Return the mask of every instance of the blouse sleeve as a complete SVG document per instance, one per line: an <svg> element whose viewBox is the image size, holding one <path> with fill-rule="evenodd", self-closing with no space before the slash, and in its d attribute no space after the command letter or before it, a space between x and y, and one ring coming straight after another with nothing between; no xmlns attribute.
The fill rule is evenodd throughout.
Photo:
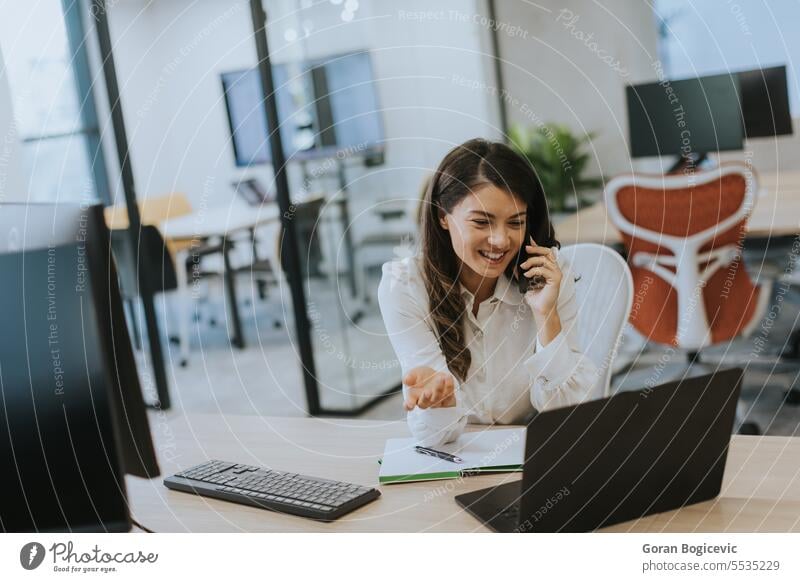
<svg viewBox="0 0 800 582"><path fill-rule="evenodd" d="M413 267L408 264L411 259L385 263L378 293L379 304L388 335L400 363L403 376L412 369L419 366L427 366L437 371L449 371L436 336L432 330L428 313L427 300L424 291L410 281L409 269ZM466 415L460 404L460 386L456 378L456 407L422 409L415 408L407 414L407 423L412 434L423 446L435 446L455 440L461 433L466 423ZM404 384L403 393L405 397L407 389Z"/></svg>
<svg viewBox="0 0 800 582"><path fill-rule="evenodd" d="M531 376L530 400L534 408L540 411L576 404L588 399L599 377L599 373L595 364L580 351L577 322L577 305L574 282L568 274L562 281L557 309L561 323L562 330L548 345L543 347L537 334L535 353L523 363Z"/></svg>

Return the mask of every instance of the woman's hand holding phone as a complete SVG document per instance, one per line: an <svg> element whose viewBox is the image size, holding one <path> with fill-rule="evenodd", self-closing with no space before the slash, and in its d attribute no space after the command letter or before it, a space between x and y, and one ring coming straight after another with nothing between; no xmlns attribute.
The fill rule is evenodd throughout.
<svg viewBox="0 0 800 582"><path fill-rule="evenodd" d="M529 243L525 248L530 257L520 264L521 275L530 280L534 277L543 277L544 285L538 288L530 288L525 294L525 300L536 316L547 317L556 310L562 276L562 272L556 259L555 250L547 247L538 246L531 236Z"/></svg>
<svg viewBox="0 0 800 582"><path fill-rule="evenodd" d="M417 407L422 409L452 407L456 405L455 392L455 380L449 372L438 372L428 366L421 366L413 369L404 377L403 382L407 388L407 393L404 405L405 409L409 411Z"/></svg>

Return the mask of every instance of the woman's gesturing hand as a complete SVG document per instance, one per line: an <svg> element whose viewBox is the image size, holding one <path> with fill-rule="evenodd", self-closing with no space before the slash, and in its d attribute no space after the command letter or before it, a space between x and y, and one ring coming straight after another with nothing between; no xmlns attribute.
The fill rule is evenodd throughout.
<svg viewBox="0 0 800 582"><path fill-rule="evenodd" d="M525 247L526 252L531 256L521 264L521 268L523 276L530 279L537 274L545 279L545 286L538 290L529 290L525 295L525 300L536 315L547 317L556 309L562 277L562 272L559 266L553 249L536 245L535 241L531 237L530 244Z"/></svg>
<svg viewBox="0 0 800 582"><path fill-rule="evenodd" d="M428 366L421 366L413 369L402 379L407 388L407 393L404 406L407 411L411 411L415 406L422 409L452 407L456 405L455 392L455 382L453 376L447 372L438 372Z"/></svg>

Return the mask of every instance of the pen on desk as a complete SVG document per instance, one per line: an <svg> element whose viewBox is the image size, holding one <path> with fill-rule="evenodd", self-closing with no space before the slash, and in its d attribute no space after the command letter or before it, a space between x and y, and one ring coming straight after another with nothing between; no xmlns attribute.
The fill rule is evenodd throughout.
<svg viewBox="0 0 800 582"><path fill-rule="evenodd" d="M463 463L463 459L454 455L448 453L425 447L424 447L418 445L414 447L416 452L426 455L435 457L455 463Z"/></svg>

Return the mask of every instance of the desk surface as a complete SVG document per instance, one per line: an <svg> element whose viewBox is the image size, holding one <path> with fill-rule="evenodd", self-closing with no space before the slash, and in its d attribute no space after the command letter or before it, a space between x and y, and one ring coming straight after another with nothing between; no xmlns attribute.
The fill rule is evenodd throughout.
<svg viewBox="0 0 800 582"><path fill-rule="evenodd" d="M378 461L387 438L408 435L404 422L293 418L269 418L254 416L192 415L168 421L154 416L150 420L164 476L212 458L266 466L377 487ZM380 486L381 498L333 523L328 524L169 490L158 479L150 481L128 477L128 493L133 515L142 524L156 531L186 532L353 531L443 531L460 532L487 531L484 526L461 510L454 501L454 495L521 478L519 474L477 476L458 480ZM776 532L800 531L800 438L734 436L728 457L722 491L717 499L607 528L603 531L753 531Z"/></svg>
<svg viewBox="0 0 800 582"><path fill-rule="evenodd" d="M201 209L190 214L169 219L159 224L159 228L165 239L174 240L200 239L215 236L224 236L240 231L258 227L264 224L276 221L280 218L280 211L276 202L258 207L249 207L238 203L225 207Z"/></svg>
<svg viewBox="0 0 800 582"><path fill-rule="evenodd" d="M757 196L753 211L747 225L747 235L752 237L789 236L800 233L800 171L762 174L758 177L760 191ZM608 219L605 205L601 202L584 209L555 225L557 238L564 245L592 242L610 245L622 242L618 231Z"/></svg>

